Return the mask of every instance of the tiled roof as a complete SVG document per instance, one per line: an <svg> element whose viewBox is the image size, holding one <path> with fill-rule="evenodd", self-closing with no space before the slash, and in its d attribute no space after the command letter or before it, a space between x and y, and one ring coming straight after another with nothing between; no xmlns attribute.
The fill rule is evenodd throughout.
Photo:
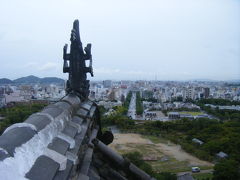
<svg viewBox="0 0 240 180"><path fill-rule="evenodd" d="M81 151L84 151L83 144L87 145L91 134L86 134L92 132L92 128L98 128L99 126L95 120L97 119L96 106L93 102L89 101L81 102L77 96L70 94L57 103L48 106L38 113L32 114L25 122L14 124L6 129L2 136L0 136L0 179L22 179L26 178L31 179L58 179L59 176L67 178L74 175L72 169L77 167ZM95 113L91 113L93 109Z"/></svg>
<svg viewBox="0 0 240 180"><path fill-rule="evenodd" d="M0 179L18 179L47 180L82 179L90 180L105 179L153 179L147 174L128 161L105 145L103 142L108 143L112 141L110 133L110 138L101 134L101 125L97 105L89 100L82 102L75 94L70 94L58 102L48 106L41 111L30 116L25 122L14 124L6 129L0 138Z"/></svg>

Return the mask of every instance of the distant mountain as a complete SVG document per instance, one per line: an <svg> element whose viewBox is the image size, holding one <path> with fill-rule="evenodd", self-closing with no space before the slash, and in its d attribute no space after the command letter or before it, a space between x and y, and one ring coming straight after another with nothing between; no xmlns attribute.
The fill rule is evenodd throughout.
<svg viewBox="0 0 240 180"><path fill-rule="evenodd" d="M31 75L29 76L23 77L13 80L14 83L21 84L27 84L36 83L40 83L41 78L36 77L36 76Z"/></svg>
<svg viewBox="0 0 240 180"><path fill-rule="evenodd" d="M64 83L64 80L60 78L52 77L44 77L46 78L41 78L40 81L40 83L44 84L57 83L59 84Z"/></svg>
<svg viewBox="0 0 240 180"><path fill-rule="evenodd" d="M5 78L1 78L0 80L0 84L12 84L14 82L12 80Z"/></svg>
<svg viewBox="0 0 240 180"><path fill-rule="evenodd" d="M64 82L64 80L60 78L54 77L47 77L41 78L31 75L29 76L23 77L13 80L13 81L9 79L5 78L0 79L0 84L39 84L37 83L42 84L63 84Z"/></svg>

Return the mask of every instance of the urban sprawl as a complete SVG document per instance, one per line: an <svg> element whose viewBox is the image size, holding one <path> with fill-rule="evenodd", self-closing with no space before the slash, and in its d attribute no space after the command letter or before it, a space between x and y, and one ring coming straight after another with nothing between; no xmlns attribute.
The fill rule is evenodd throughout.
<svg viewBox="0 0 240 180"><path fill-rule="evenodd" d="M205 117L208 118L216 118L202 110L195 102L202 99L223 99L233 101L240 101L240 85L224 82L193 81L189 82L167 81L117 81L106 80L102 81L92 81L90 87L90 99L94 101L99 105L107 109L106 115L115 113L114 107L123 105L129 95L130 99L127 115L132 119L137 120L155 120L166 121L176 119L184 118L184 117L193 119ZM17 104L38 103L49 103L57 101L65 95L65 83L59 84L4 84L0 86L0 107L10 107ZM222 105L204 104L211 108L215 108L232 110L236 110L240 111L240 105ZM137 108L140 103L140 110Z"/></svg>

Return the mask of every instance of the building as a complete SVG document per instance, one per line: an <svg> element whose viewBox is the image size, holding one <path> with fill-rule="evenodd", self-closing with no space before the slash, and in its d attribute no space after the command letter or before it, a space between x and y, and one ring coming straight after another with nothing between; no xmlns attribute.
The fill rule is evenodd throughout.
<svg viewBox="0 0 240 180"><path fill-rule="evenodd" d="M220 159L224 159L228 157L229 156L225 153L221 151L222 152L217 153L216 156L216 157Z"/></svg>
<svg viewBox="0 0 240 180"><path fill-rule="evenodd" d="M210 88L204 88L204 98L208 98L210 94Z"/></svg>
<svg viewBox="0 0 240 180"><path fill-rule="evenodd" d="M178 112L169 112L168 115L169 119L180 119L180 113Z"/></svg>
<svg viewBox="0 0 240 180"><path fill-rule="evenodd" d="M21 102L25 101L24 97L22 95L21 97L20 91L16 91L10 94L6 94L4 95L5 99L5 104L12 103Z"/></svg>
<svg viewBox="0 0 240 180"><path fill-rule="evenodd" d="M5 97L2 95L0 95L0 108L5 106L6 105L5 101Z"/></svg>
<svg viewBox="0 0 240 180"><path fill-rule="evenodd" d="M103 81L103 87L106 88L110 88L112 85L112 81L110 80L107 80Z"/></svg>
<svg viewBox="0 0 240 180"><path fill-rule="evenodd" d="M115 99L115 90L113 88L112 91L110 91L108 98L110 101L114 101Z"/></svg>
<svg viewBox="0 0 240 180"><path fill-rule="evenodd" d="M195 100L193 99L195 99L194 96L195 95L194 88L186 88L188 89L184 89L183 94L183 96L184 100L189 99Z"/></svg>
<svg viewBox="0 0 240 180"><path fill-rule="evenodd" d="M192 140L193 142L198 144L201 145L204 143L204 142L196 138L193 138Z"/></svg>

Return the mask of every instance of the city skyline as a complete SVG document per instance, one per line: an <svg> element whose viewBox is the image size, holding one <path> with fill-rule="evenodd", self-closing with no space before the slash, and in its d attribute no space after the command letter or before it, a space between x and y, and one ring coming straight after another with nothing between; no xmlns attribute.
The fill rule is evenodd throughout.
<svg viewBox="0 0 240 180"><path fill-rule="evenodd" d="M186 80L199 79L222 80L234 80L240 78L240 2L235 0L225 1L227 0L195 1L186 0L179 2L175 0L165 1L158 1L152 0L148 2L143 0L137 1L121 1L112 2L108 0L100 1L74 1L70 4L69 1L47 3L47 1L35 2L28 1L20 2L14 1L15 6L5 0L0 7L0 25L1 71L0 76L11 79L31 75L42 77L58 77L67 79L67 75L62 74L62 49L65 43L69 43L69 31L72 27L73 19L80 19L80 31L83 44L92 43L93 65L95 77L89 79L93 81L106 79L119 80Z"/></svg>
<svg viewBox="0 0 240 180"><path fill-rule="evenodd" d="M165 82L169 81L178 82L190 82L194 81L205 82L238 82L236 83L240 82L240 78L238 79L221 80L209 79L188 79L182 80L168 79L162 80L164 79L159 79L155 77L155 79L113 79L109 78L103 79L96 79L98 78L91 79L92 77L87 78L91 80L90 82L107 81L109 80L114 82L114 81L118 82L123 81L156 81L161 81ZM26 75L28 76L19 77L11 79L12 78L4 77L0 77L0 80L7 79L14 81L18 79L25 78L32 76L42 79L45 78L59 78L63 80L67 80L69 78L67 77L53 76L41 76L43 77L32 75ZM2 83L5 84L7 83Z"/></svg>

